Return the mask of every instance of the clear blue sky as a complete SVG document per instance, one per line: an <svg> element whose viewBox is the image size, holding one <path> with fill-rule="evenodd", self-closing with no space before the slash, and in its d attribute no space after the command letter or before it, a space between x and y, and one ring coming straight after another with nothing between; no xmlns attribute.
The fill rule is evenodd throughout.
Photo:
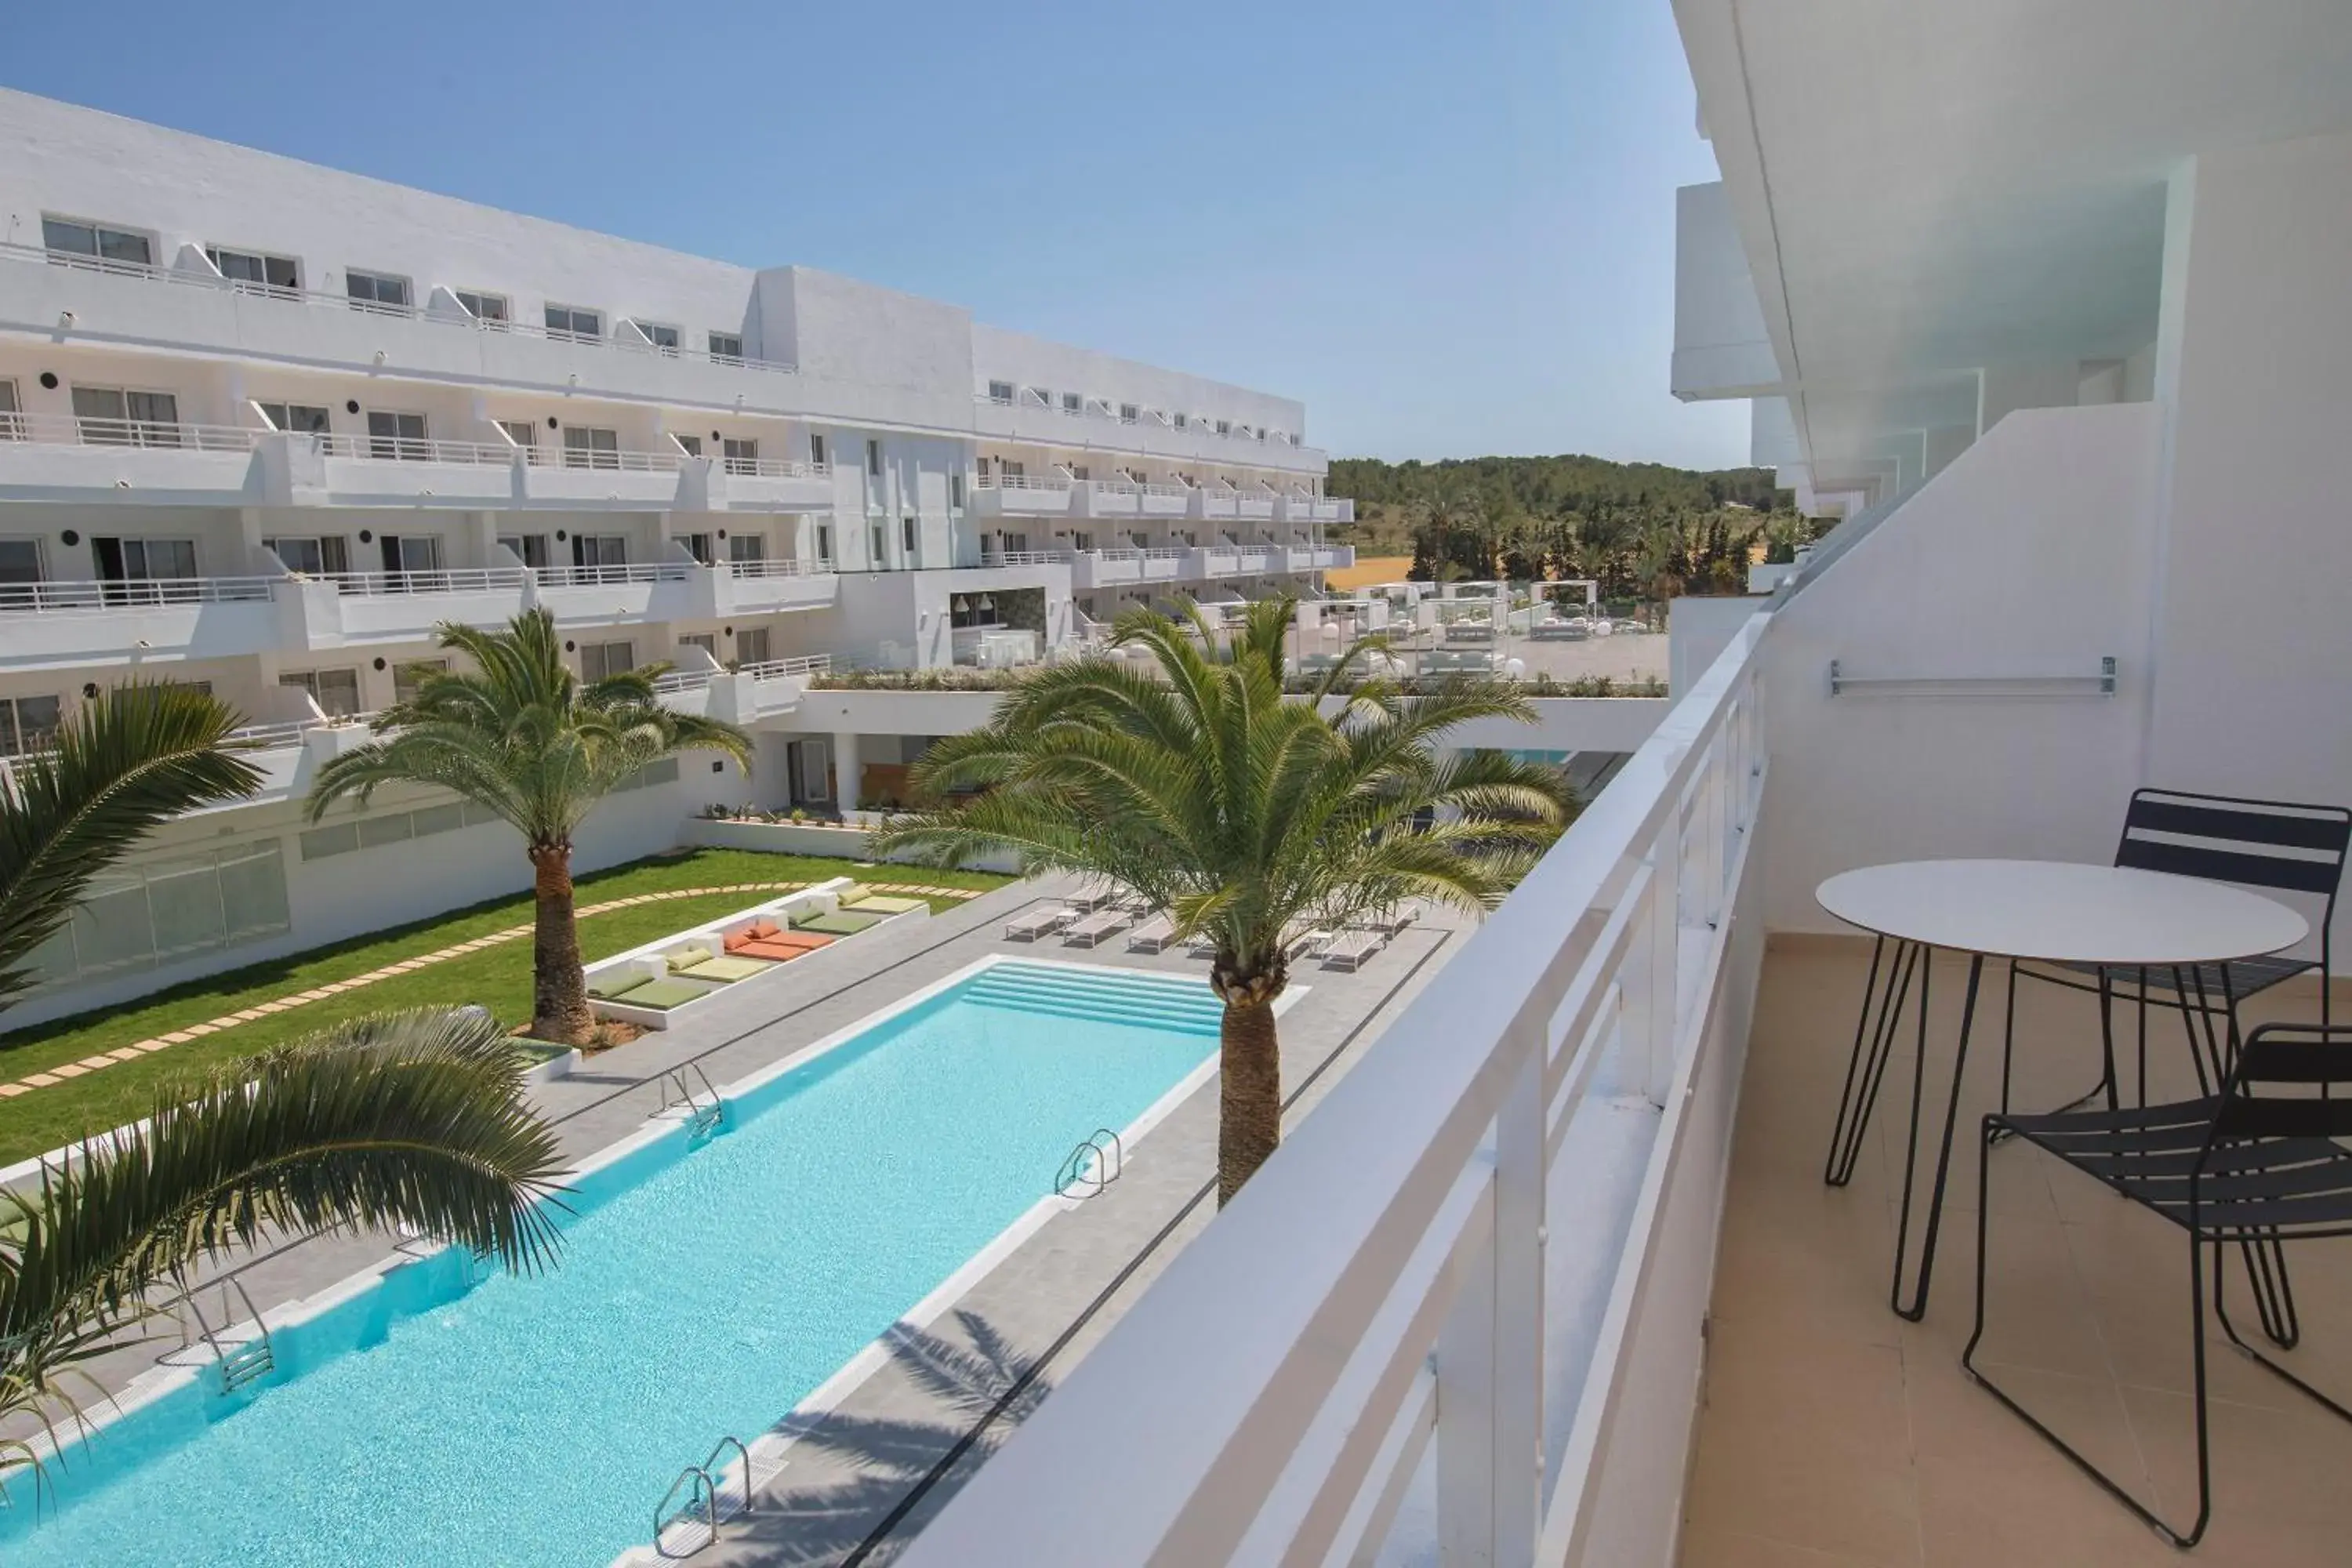
<svg viewBox="0 0 2352 1568"><path fill-rule="evenodd" d="M18 6L1 33L0 80L11 86L346 169L747 265L810 264L968 305L982 320L1305 398L1312 437L1337 454L1400 458L1570 451L1712 467L1745 461L1746 405L1679 405L1668 395L1675 186L1715 177L1666 0L1351 0L1252 6L991 3L465 5L197 6L138 0L100 6Z"/></svg>

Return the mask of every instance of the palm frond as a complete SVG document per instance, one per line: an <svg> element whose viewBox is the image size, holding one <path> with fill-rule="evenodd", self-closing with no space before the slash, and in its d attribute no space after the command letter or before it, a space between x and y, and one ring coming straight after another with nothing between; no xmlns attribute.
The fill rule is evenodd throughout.
<svg viewBox="0 0 2352 1568"><path fill-rule="evenodd" d="M83 704L58 734L54 752L16 761L0 782L0 1006L33 984L24 961L66 924L91 879L160 825L184 812L247 796L258 788L263 777L231 737L239 715L206 693L186 685L134 683L112 689Z"/></svg>

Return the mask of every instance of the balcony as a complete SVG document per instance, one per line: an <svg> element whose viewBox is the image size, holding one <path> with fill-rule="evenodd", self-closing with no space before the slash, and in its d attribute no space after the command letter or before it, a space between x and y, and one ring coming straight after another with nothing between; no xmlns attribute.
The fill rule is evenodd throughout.
<svg viewBox="0 0 2352 1568"><path fill-rule="evenodd" d="M536 570L538 599L562 623L608 624L643 620L708 619L719 616L715 572L684 561L548 568Z"/></svg>
<svg viewBox="0 0 2352 1568"><path fill-rule="evenodd" d="M1031 518L1069 516L1076 507L1082 489L1089 488L1064 478L992 474L974 477L969 510L974 518L1010 517Z"/></svg>
<svg viewBox="0 0 2352 1568"><path fill-rule="evenodd" d="M688 500L698 485L701 504L682 510L805 512L831 510L835 504L834 471L830 464L763 458L689 458L686 467Z"/></svg>
<svg viewBox="0 0 2352 1568"><path fill-rule="evenodd" d="M531 573L518 567L326 574L281 583L280 595L302 595L308 645L316 648L349 641L413 641L426 638L445 621L488 628L502 626L532 603ZM331 601L314 616L310 595L323 589L332 594Z"/></svg>
<svg viewBox="0 0 2352 1568"><path fill-rule="evenodd" d="M1319 474L1328 467L1328 453L1313 447L1244 435L1238 426L1220 437L1212 426L1192 421L1181 428L1152 415L1128 423L1092 401L1080 415L1041 405L1023 395L1007 403L982 395L974 396L973 426L982 438L1117 453L1134 453L1209 464L1224 463Z"/></svg>
<svg viewBox="0 0 2352 1568"><path fill-rule="evenodd" d="M787 558L730 562L727 565L726 609L723 613L756 613L820 607L833 604L837 595L837 581L830 563L814 563Z"/></svg>
<svg viewBox="0 0 2352 1568"><path fill-rule="evenodd" d="M257 431L186 423L0 413L0 500L94 501L121 504L231 506L254 503L260 498L253 458Z"/></svg>
<svg viewBox="0 0 2352 1568"><path fill-rule="evenodd" d="M281 622L272 592L282 579L259 575L152 580L52 582L0 585L0 669L29 669L131 658L157 663L247 656L275 648L279 645Z"/></svg>

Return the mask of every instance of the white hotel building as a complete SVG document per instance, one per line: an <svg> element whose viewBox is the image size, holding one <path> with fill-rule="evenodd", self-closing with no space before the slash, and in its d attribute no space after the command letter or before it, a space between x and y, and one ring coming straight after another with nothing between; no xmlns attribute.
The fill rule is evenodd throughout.
<svg viewBox="0 0 2352 1568"><path fill-rule="evenodd" d="M911 761L928 734L862 731L842 701L814 712L803 682L814 668L1024 663L1051 655L1133 604L1318 594L1324 570L1353 560L1325 536L1352 508L1322 494L1326 455L1307 444L1300 403L978 324L964 309L797 267L751 269L669 252L21 94L0 92L0 754L32 750L80 697L131 676L205 683L267 732L271 786L260 802L182 825L115 889L121 917L86 922L81 952L51 952L48 987L15 1022L509 889L510 855L398 851L412 834L467 831L458 807L423 799L301 833L297 807L316 763L362 732L341 721L391 704L446 620L491 626L534 605L551 609L583 673L669 660L673 700L737 719L760 737L754 782L705 762L601 817L582 849L589 866L669 846L681 815L711 801L856 805L872 768ZM155 930L142 907L189 914Z"/></svg>

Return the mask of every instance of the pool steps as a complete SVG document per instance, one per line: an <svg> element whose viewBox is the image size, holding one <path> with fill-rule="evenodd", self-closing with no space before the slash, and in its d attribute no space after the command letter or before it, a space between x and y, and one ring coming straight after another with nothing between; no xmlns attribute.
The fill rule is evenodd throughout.
<svg viewBox="0 0 2352 1568"><path fill-rule="evenodd" d="M1076 968L1007 963L992 966L975 978L963 994L966 1000L976 1004L1002 1005L1029 1013L1130 1024L1192 1034L1217 1035L1223 1009L1213 993L1199 981L1141 975L1126 970L1096 975Z"/></svg>

